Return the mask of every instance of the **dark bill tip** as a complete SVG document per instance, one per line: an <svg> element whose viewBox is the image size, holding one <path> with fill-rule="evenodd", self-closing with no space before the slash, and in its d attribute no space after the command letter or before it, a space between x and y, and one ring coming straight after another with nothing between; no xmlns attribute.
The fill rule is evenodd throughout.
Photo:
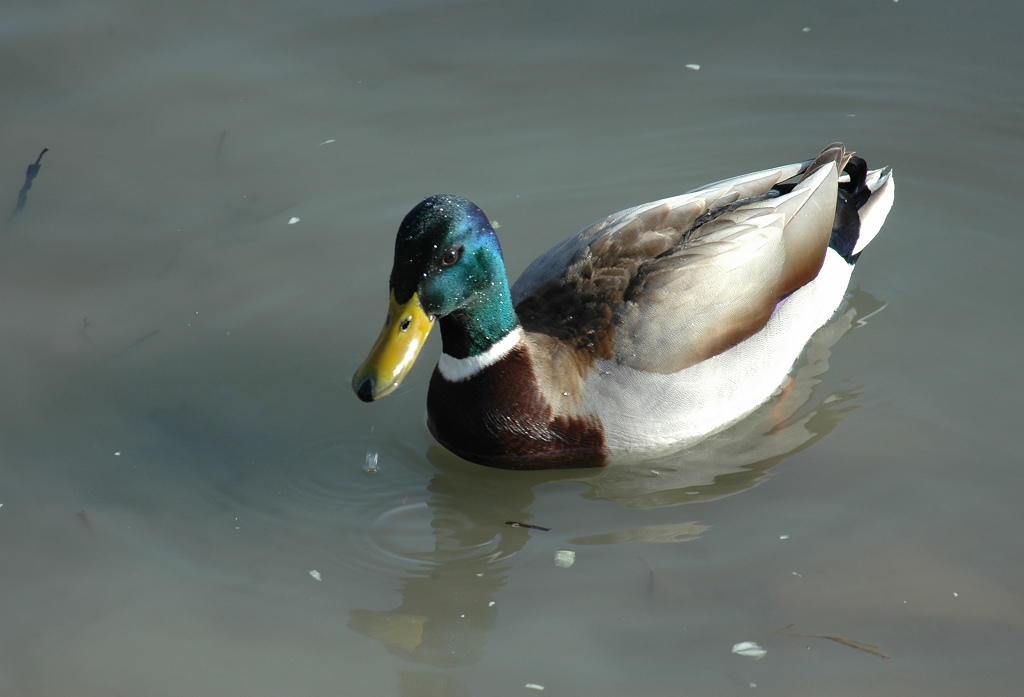
<svg viewBox="0 0 1024 697"><path fill-rule="evenodd" d="M374 401L373 388L373 382L371 378L367 377L362 382L357 385L354 385L355 391L358 397L363 401L368 403Z"/></svg>

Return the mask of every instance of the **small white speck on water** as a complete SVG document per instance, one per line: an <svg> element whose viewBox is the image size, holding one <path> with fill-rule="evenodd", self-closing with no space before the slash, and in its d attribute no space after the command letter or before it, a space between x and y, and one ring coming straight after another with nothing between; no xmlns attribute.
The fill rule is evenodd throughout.
<svg viewBox="0 0 1024 697"><path fill-rule="evenodd" d="M288 224L291 225L295 224L301 221L299 217L292 217L288 220Z"/></svg>
<svg viewBox="0 0 1024 697"><path fill-rule="evenodd" d="M121 451L115 451L114 455L116 456L120 456L121 455Z"/></svg>
<svg viewBox="0 0 1024 697"><path fill-rule="evenodd" d="M958 597L958 592L953 592L953 597Z"/></svg>
<svg viewBox="0 0 1024 697"><path fill-rule="evenodd" d="M803 27L802 32L805 33L809 33L811 30L811 28L809 27Z"/></svg>
<svg viewBox="0 0 1024 697"><path fill-rule="evenodd" d="M534 683L529 683L525 684L525 689L530 689L542 691L546 688L542 685Z"/></svg>
<svg viewBox="0 0 1024 697"><path fill-rule="evenodd" d="M794 571L795 572L791 572L793 576L802 578L802 575Z"/></svg>
<svg viewBox="0 0 1024 697"><path fill-rule="evenodd" d="M377 451L368 451L366 454L365 463L363 467L363 471L369 474L375 474L379 472L378 459L378 455Z"/></svg>
<svg viewBox="0 0 1024 697"><path fill-rule="evenodd" d="M686 68L695 71L699 71L701 67L699 64L692 63L684 65Z"/></svg>
<svg viewBox="0 0 1024 697"><path fill-rule="evenodd" d="M570 550L560 550L555 553L554 558L555 565L560 568L569 568L574 564L575 558L575 552Z"/></svg>
<svg viewBox="0 0 1024 697"><path fill-rule="evenodd" d="M308 571L309 574L313 579L317 581L321 581L322 580L320 572L314 569Z"/></svg>
<svg viewBox="0 0 1024 697"><path fill-rule="evenodd" d="M488 602L488 607L493 607L496 603L494 600ZM0 504L1 507L3 505L1 504Z"/></svg>
<svg viewBox="0 0 1024 697"><path fill-rule="evenodd" d="M789 539L789 535L787 534L783 534L779 536L780 541L781 540L785 540Z"/></svg>
<svg viewBox="0 0 1024 697"><path fill-rule="evenodd" d="M330 144L335 142L335 139L329 139L319 143L318 147L323 145Z"/></svg>

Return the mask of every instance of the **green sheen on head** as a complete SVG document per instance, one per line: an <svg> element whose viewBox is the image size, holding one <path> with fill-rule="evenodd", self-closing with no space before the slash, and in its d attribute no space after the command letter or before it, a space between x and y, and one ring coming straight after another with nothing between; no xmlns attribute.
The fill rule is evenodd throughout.
<svg viewBox="0 0 1024 697"><path fill-rule="evenodd" d="M484 212L469 200L457 196L435 195L424 200L409 212L400 225L396 239L394 264L391 275L391 285L398 303L404 303L416 292L424 312L440 319L444 353L457 359L482 353L513 329L517 324L500 246L496 235Z"/></svg>

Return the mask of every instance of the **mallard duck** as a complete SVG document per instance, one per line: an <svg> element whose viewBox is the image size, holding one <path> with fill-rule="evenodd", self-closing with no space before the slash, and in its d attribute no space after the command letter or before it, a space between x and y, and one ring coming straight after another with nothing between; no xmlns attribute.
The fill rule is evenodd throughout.
<svg viewBox="0 0 1024 697"><path fill-rule="evenodd" d="M602 466L622 456L652 453L696 442L741 419L769 399L785 379L811 335L829 319L842 301L859 254L879 230L893 202L894 181L889 168L868 171L865 161L835 142L811 160L720 181L677 196L637 206L602 219L560 243L532 263L510 289L497 236L485 213L471 201L452 195L433 195L412 208L399 226L390 281L390 302L383 330L351 384L360 399L369 402L391 393L407 375L436 320L441 326L442 353L430 381L427 403L428 426L436 439L451 452L478 464L519 469Z"/></svg>

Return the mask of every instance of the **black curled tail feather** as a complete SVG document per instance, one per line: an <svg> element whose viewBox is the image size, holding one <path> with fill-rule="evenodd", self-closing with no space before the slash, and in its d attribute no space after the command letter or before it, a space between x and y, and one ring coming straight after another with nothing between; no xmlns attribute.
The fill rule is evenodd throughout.
<svg viewBox="0 0 1024 697"><path fill-rule="evenodd" d="M854 254L860 234L860 217L857 212L868 200L872 193L866 182L868 169L864 159L855 155L850 157L843 171L848 177L849 181L842 181L839 186L836 211L829 243L832 248L850 264L855 264L860 253Z"/></svg>

